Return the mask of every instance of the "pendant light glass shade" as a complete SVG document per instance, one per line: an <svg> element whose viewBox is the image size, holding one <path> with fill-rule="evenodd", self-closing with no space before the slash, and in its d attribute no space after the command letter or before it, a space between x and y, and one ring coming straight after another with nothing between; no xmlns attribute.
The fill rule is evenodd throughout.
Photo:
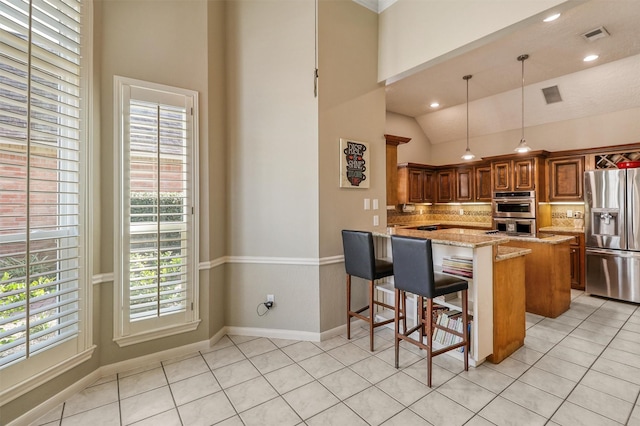
<svg viewBox="0 0 640 426"><path fill-rule="evenodd" d="M467 142L465 151L461 158L464 160L471 160L475 158L475 155L471 151L469 147L469 81L472 77L472 75L466 75L462 78L466 81L466 114L467 112L466 121L466 140Z"/></svg>
<svg viewBox="0 0 640 426"><path fill-rule="evenodd" d="M518 145L515 149L516 152L521 153L525 153L531 151L531 148L527 144L524 135L524 87L525 83L524 76L524 61L529 58L529 54L523 54L516 59L522 63L522 125L521 129L522 133L521 139Z"/></svg>

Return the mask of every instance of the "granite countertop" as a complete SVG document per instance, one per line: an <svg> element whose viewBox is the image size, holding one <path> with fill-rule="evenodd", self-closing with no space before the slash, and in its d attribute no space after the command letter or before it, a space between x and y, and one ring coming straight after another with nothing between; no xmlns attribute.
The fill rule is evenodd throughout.
<svg viewBox="0 0 640 426"><path fill-rule="evenodd" d="M508 238L501 236L489 236L484 234L483 230L450 229L433 231L420 231L413 229L394 228L393 234L397 235L431 239L433 244L448 245L453 246L473 248L496 245L508 242ZM390 237L389 233L379 233L374 232L375 236ZM453 231L466 231L464 232L451 232Z"/></svg>
<svg viewBox="0 0 640 426"><path fill-rule="evenodd" d="M514 236L501 234L495 234L487 235L484 230L472 229L454 228L431 231L421 231L413 229L408 229L400 227L394 227L392 233L399 235L431 239L434 244L438 244L473 248L491 245L496 245L511 241L520 241L530 243L559 244L571 241L575 237L567 235L552 235L541 237ZM376 233L376 235L388 237L388 233Z"/></svg>
<svg viewBox="0 0 640 426"><path fill-rule="evenodd" d="M548 226L550 227L546 227L540 228L540 232L558 232L574 234L582 234L585 232L584 227L578 227L580 228L572 227Z"/></svg>
<svg viewBox="0 0 640 426"><path fill-rule="evenodd" d="M509 259L526 255L532 252L532 249L527 249L515 247L511 247L499 245L497 248L497 254L494 261L501 261Z"/></svg>

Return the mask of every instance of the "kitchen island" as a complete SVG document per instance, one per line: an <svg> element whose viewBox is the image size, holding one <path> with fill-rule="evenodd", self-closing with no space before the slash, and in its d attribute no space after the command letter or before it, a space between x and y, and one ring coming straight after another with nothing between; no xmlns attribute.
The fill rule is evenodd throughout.
<svg viewBox="0 0 640 426"><path fill-rule="evenodd" d="M399 228L393 231L398 235L432 239L433 259L437 271L442 272L444 260L457 256L470 259L472 272L470 277L463 277L469 281L469 310L473 318L471 329L471 350L469 359L470 365L476 366L486 360L497 363L508 356L523 345L525 333L525 302L524 259L532 250L504 246L509 242L509 238L498 236L489 236L484 234L451 229L436 231L423 231ZM391 257L390 234L374 233L378 255ZM438 303L453 309L460 309L459 299L450 300L436 299ZM451 350L448 354L462 359L462 353ZM439 345L434 343L435 349Z"/></svg>

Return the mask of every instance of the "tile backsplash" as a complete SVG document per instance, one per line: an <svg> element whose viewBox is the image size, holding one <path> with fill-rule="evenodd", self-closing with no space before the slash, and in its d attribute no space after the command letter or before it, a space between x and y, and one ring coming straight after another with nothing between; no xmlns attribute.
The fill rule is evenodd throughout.
<svg viewBox="0 0 640 426"><path fill-rule="evenodd" d="M437 221L475 223L482 226L490 226L492 218L491 204L481 205L415 205L415 211L409 212L402 212L400 205L394 210L387 210L387 225L399 224L423 222L428 221ZM581 219L584 217L584 205L568 204L551 204L551 226L560 227L574 227L576 218ZM572 217L567 217L567 210L571 210ZM463 214L460 214L461 209Z"/></svg>
<svg viewBox="0 0 640 426"><path fill-rule="evenodd" d="M567 205L557 204L551 204L551 218L552 226L561 227L573 227L575 224L575 219L584 219L584 205L566 204ZM572 217L567 217L567 213L570 209L572 213Z"/></svg>
<svg viewBox="0 0 640 426"><path fill-rule="evenodd" d="M415 211L411 212L403 212L399 210L387 210L387 223L390 225L396 224L429 221L463 222L468 223L476 223L479 225L490 226L491 222L491 204L485 205L415 205ZM463 214L460 214L461 209Z"/></svg>

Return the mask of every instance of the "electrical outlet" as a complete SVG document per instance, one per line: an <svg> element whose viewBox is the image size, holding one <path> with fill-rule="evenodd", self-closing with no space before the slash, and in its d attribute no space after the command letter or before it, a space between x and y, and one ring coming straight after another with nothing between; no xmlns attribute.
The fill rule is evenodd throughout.
<svg viewBox="0 0 640 426"><path fill-rule="evenodd" d="M267 302L275 302L275 298L273 294L268 294L267 297Z"/></svg>
<svg viewBox="0 0 640 426"><path fill-rule="evenodd" d="M464 210L463 209L459 209L459 213L460 215L464 215Z"/></svg>
<svg viewBox="0 0 640 426"><path fill-rule="evenodd" d="M569 218L572 218L573 216L573 211L571 210L567 210L566 212L567 216L565 217Z"/></svg>

